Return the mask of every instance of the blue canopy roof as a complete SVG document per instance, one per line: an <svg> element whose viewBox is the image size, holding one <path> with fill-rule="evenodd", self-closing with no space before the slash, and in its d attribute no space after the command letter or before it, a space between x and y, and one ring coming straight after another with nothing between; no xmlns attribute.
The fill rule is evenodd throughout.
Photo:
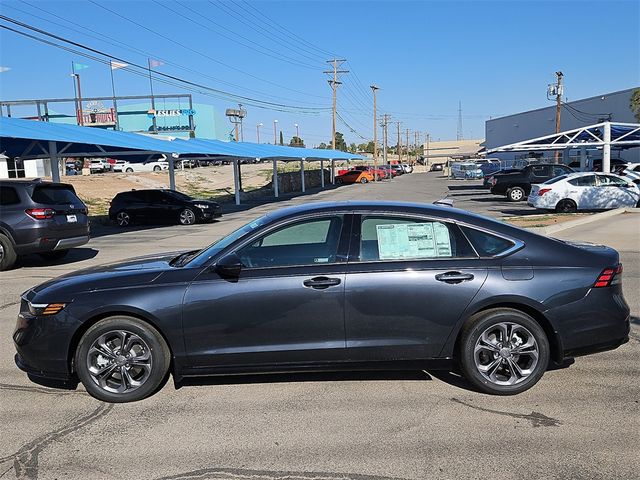
<svg viewBox="0 0 640 480"><path fill-rule="evenodd" d="M0 152L12 157L33 158L49 158L49 141L55 142L58 155L67 157L78 156L103 156L116 158L123 157L133 161L163 154L185 157L194 156L218 156L237 158L254 158L287 160L310 159L334 159L338 160L359 159L363 157L345 152L333 150L311 149L242 142L224 142L216 140L193 139L185 140L167 140L139 134L71 125L20 119L8 117L0 117Z"/></svg>

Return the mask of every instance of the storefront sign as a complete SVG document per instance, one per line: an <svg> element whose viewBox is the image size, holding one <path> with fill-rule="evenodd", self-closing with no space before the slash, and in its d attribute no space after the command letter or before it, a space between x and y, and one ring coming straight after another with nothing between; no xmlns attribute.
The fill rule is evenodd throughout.
<svg viewBox="0 0 640 480"><path fill-rule="evenodd" d="M157 110L150 109L148 112L148 117L152 118L154 117L167 117L188 116L192 116L196 114L196 111L193 109L155 109Z"/></svg>

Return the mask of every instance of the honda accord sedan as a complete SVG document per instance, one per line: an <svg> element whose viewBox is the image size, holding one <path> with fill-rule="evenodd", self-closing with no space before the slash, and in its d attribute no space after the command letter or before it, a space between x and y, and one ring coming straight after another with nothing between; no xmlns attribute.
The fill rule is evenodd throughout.
<svg viewBox="0 0 640 480"><path fill-rule="evenodd" d="M351 202L310 204L280 210L255 220L202 250L146 257L86 269L51 280L24 293L13 339L17 348L16 363L33 381L75 389L80 381L92 396L108 402L138 401L156 392L172 374L177 385L186 377L259 372L348 369L443 369L460 371L475 389L491 394L506 395L520 393L537 383L548 367L576 356L616 348L628 340L630 311L622 295L622 269L617 251L604 246L563 242L457 209L424 204Z"/></svg>

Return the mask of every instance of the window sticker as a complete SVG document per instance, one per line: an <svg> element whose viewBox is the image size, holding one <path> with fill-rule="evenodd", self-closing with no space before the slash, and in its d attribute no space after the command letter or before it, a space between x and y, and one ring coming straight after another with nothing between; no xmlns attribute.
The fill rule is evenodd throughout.
<svg viewBox="0 0 640 480"><path fill-rule="evenodd" d="M450 257L452 251L448 227L440 223L414 223L412 224L385 224L376 226L379 260L421 258Z"/></svg>

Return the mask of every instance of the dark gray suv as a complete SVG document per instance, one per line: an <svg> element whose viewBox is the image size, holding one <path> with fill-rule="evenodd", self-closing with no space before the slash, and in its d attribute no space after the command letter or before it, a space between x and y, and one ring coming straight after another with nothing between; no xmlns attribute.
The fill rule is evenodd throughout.
<svg viewBox="0 0 640 480"><path fill-rule="evenodd" d="M45 182L37 180L10 180L0 181L0 271L9 269L14 265L19 255L36 253L47 259L58 259L64 257L69 249L87 243L89 239L89 225L86 206L77 196L73 187L67 184Z"/></svg>

